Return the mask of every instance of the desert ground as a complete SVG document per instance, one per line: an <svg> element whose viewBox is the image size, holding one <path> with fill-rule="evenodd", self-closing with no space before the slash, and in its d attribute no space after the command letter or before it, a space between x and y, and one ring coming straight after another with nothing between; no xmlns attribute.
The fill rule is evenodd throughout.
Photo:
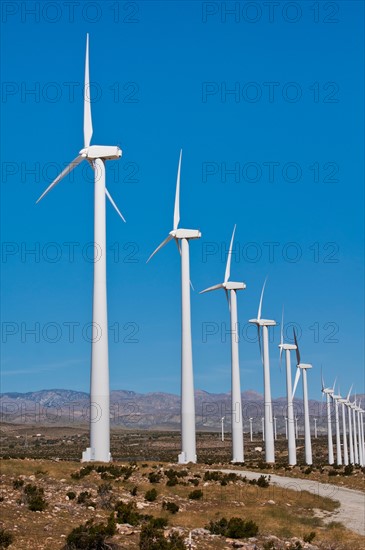
<svg viewBox="0 0 365 550"><path fill-rule="evenodd" d="M129 431L113 428L111 442L113 461L111 465L93 464L90 469L80 462L81 452L89 443L86 426L60 427L3 424L1 434L1 525L0 548L52 550L85 548L142 549L186 548L213 549L239 548L248 549L329 549L344 550L365 547L364 525L365 471L359 467L347 468L326 466L326 437L321 437L313 442L314 466L303 465L303 449L299 440L298 466L290 469L287 465L286 439L281 435L276 443L277 453L276 464L269 467L264 463L263 443L257 433L253 442L245 441L245 464L230 465L231 440L228 433L223 443L219 433L197 433L198 464L176 465L176 458L180 448L180 436L178 432ZM90 520L106 529L113 515L113 528L103 536L99 546L85 538L83 542L72 540L70 533ZM240 518L242 530L222 529L221 519ZM142 541L149 529L157 532L156 544Z"/></svg>

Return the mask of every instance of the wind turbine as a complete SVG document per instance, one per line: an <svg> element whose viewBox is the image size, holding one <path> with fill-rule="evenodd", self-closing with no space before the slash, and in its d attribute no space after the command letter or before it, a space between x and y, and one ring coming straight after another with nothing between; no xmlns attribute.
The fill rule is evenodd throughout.
<svg viewBox="0 0 365 550"><path fill-rule="evenodd" d="M266 283L265 279L262 290L259 305L257 318L249 320L249 322L257 326L259 343L261 353L261 330L262 328L263 340L263 356L261 355L263 365L264 377L264 427L265 449L265 459L267 463L275 463L273 419L270 377L269 350L268 327L277 325L274 320L261 319L262 302Z"/></svg>
<svg viewBox="0 0 365 550"><path fill-rule="evenodd" d="M156 249L147 260L147 264L153 256L164 246L170 241L174 239L180 252L181 258L181 285L182 307L182 337L181 360L181 426L182 450L178 457L178 463L185 464L189 462L195 463L197 459L196 452L195 404L194 399L193 365L192 350L191 321L190 280L189 240L201 238L200 230L184 229L178 228L180 217L180 177L181 169L182 151L180 151L177 176L175 200L173 223L173 228L167 237Z"/></svg>
<svg viewBox="0 0 365 550"><path fill-rule="evenodd" d="M231 392L232 430L232 462L244 462L243 430L242 423L242 412L241 393L239 363L239 350L238 346L239 342L238 317L237 310L237 300L236 291L246 289L245 283L241 282L233 282L229 281L232 255L232 251L236 226L235 224L233 231L228 254L224 279L223 283L205 289L201 293L222 289L225 291L227 298L230 311L231 335Z"/></svg>
<svg viewBox="0 0 365 550"><path fill-rule="evenodd" d="M357 429L356 406L357 408L356 401L356 394L355 397L354 401L350 403L350 406L352 410L353 433L354 456L354 458L355 464L359 464L358 443L357 433Z"/></svg>
<svg viewBox="0 0 365 550"><path fill-rule="evenodd" d="M362 455L362 466L365 466L365 451L364 432L364 425L363 418L364 410L359 406L359 432L360 430L359 438L361 443Z"/></svg>
<svg viewBox="0 0 365 550"><path fill-rule="evenodd" d="M333 393L331 397L332 397L334 403L335 409L335 419L336 441L336 464L338 465L342 465L342 457L341 448L340 433L339 414L339 410L338 405L341 398L340 394L336 395Z"/></svg>
<svg viewBox="0 0 365 550"><path fill-rule="evenodd" d="M37 201L37 203L80 163L84 160L88 161L94 170L95 175L94 198L94 267L92 327L93 325L91 360L90 415L90 446L83 452L82 461L97 461L108 462L112 459L110 453L109 394L108 334L107 309L106 270L106 224L105 197L106 195L120 217L125 221L105 185L105 160L118 160L122 154L121 149L117 146L90 145L93 131L89 93L90 86L89 71L89 38L87 34L86 44L84 103L84 148L80 150L79 154L57 177L43 193Z"/></svg>
<svg viewBox="0 0 365 550"><path fill-rule="evenodd" d="M347 438L346 414L346 405L348 402L351 391L351 387L347 397L348 398L339 398L337 402L341 404L342 428L343 434L343 447L344 465L348 465L349 463L348 445Z"/></svg>
<svg viewBox="0 0 365 550"><path fill-rule="evenodd" d="M285 351L286 367L286 380L287 402L287 418L286 420L287 424L286 429L288 444L288 459L289 465L296 465L297 462L296 453L295 427L294 422L293 397L292 390L292 381L291 364L290 351L296 350L296 346L293 344L285 344L283 335L284 325L284 309L282 315L280 345L279 343L280 353L280 365L281 363L283 350Z"/></svg>
<svg viewBox="0 0 365 550"><path fill-rule="evenodd" d="M322 387L321 391L326 397L327 422L328 442L328 461L331 466L334 463L333 450L332 432L331 413L331 406L330 397L334 392L334 388L326 388L324 383L323 374L321 377Z"/></svg>
<svg viewBox="0 0 365 550"><path fill-rule="evenodd" d="M361 415L362 410L361 407L361 399L355 409L357 415L358 439L358 448L359 462L360 466L364 466L363 449L362 436Z"/></svg>
<svg viewBox="0 0 365 550"><path fill-rule="evenodd" d="M305 458L306 464L310 465L313 463L312 458L312 453L311 436L310 427L309 410L308 397L307 374L307 370L312 368L312 365L303 363L301 363L300 353L297 340L296 335L295 329L293 328L295 346L296 346L297 367L297 371L293 389L293 398L294 398L296 387L298 383L301 372L302 372L303 394L304 422L305 450Z"/></svg>
<svg viewBox="0 0 365 550"><path fill-rule="evenodd" d="M253 418L251 417L249 418L250 432L250 440L252 443L253 439L253 425L252 427Z"/></svg>
<svg viewBox="0 0 365 550"><path fill-rule="evenodd" d="M352 385L351 387L348 394L345 405L348 411L349 436L349 460L350 464L355 464L354 455L353 431L352 424L352 411L350 399L351 389L352 391Z"/></svg>

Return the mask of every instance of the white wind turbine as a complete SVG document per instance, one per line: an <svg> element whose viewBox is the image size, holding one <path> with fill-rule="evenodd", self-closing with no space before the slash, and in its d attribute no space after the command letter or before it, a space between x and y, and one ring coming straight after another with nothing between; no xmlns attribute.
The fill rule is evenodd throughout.
<svg viewBox="0 0 365 550"><path fill-rule="evenodd" d="M322 387L321 391L326 397L327 424L328 440L328 462L331 466L334 462L333 449L332 433L331 410L331 406L330 397L334 392L334 388L326 388L324 383L323 374L321 377Z"/></svg>
<svg viewBox="0 0 365 550"><path fill-rule="evenodd" d="M359 438L361 443L362 461L362 466L365 466L365 451L364 430L364 408L363 410L359 404Z"/></svg>
<svg viewBox="0 0 365 550"><path fill-rule="evenodd" d="M357 418L358 436L358 450L359 462L360 466L364 466L363 447L362 436L361 415L362 410L361 407L361 400L359 400L359 404L356 406L355 410Z"/></svg>
<svg viewBox="0 0 365 550"><path fill-rule="evenodd" d="M305 451L305 458L306 464L310 465L313 463L312 458L312 453L311 436L310 427L309 410L308 397L307 374L307 370L312 368L312 365L303 363L301 363L300 357L300 353L297 340L296 335L295 329L293 329L295 346L296 346L297 366L297 371L293 389L293 399L295 394L296 388L302 371L303 395L304 421Z"/></svg>
<svg viewBox="0 0 365 550"><path fill-rule="evenodd" d="M203 293L219 289L224 289L226 294L230 311L231 341L231 405L232 421L231 425L232 433L232 462L244 462L244 455L242 413L241 392L239 362L239 336L236 291L246 289L245 283L241 282L233 282L229 281L232 255L232 251L236 226L235 224L233 231L228 254L224 280L223 283L205 289L200 293Z"/></svg>
<svg viewBox="0 0 365 550"><path fill-rule="evenodd" d="M331 397L332 397L334 403L335 409L335 420L336 442L336 464L338 465L342 465L342 457L341 446L340 434L339 411L339 407L338 407L340 399L341 399L341 395L339 394L335 395L334 392Z"/></svg>
<svg viewBox="0 0 365 550"><path fill-rule="evenodd" d="M263 365L264 377L264 426L265 450L265 459L267 463L274 463L275 459L274 440L273 421L270 376L269 353L269 348L268 327L277 325L274 320L261 319L261 315L263 296L266 283L266 279L262 289L259 305L257 318L249 320L249 322L256 325L258 330L258 335L261 357ZM263 340L263 355L261 352L261 330L262 328Z"/></svg>
<svg viewBox="0 0 365 550"><path fill-rule="evenodd" d="M289 465L296 465L297 461L296 454L295 428L294 421L293 398L292 385L291 360L289 351L296 350L296 346L293 344L285 344L283 335L284 325L284 308L282 314L280 345L279 346L280 350L280 366L282 359L282 352L285 351L286 367L286 380L287 402L287 415L286 420L287 424L286 428L288 444L288 459Z"/></svg>
<svg viewBox="0 0 365 550"><path fill-rule="evenodd" d="M357 409L356 400L356 394L355 397L354 401L350 403L350 405L352 412L353 434L354 456L354 458L355 464L359 464L358 444L358 440L357 433L358 432L357 428L356 407Z"/></svg>
<svg viewBox="0 0 365 550"><path fill-rule="evenodd" d="M95 171L94 201L94 267L92 324L93 328L92 339L91 367L90 408L90 446L83 452L82 461L98 461L107 462L111 460L110 449L109 396L108 332L107 311L106 268L106 226L105 197L106 195L121 218L125 221L105 186L105 160L118 160L123 153L118 146L89 145L93 132L89 92L90 88L89 71L89 38L87 34L86 45L84 103L84 147L76 158L63 170L38 199L37 203L83 160L87 160Z"/></svg>
<svg viewBox="0 0 365 550"><path fill-rule="evenodd" d="M181 282L182 304L182 337L181 360L181 426L182 450L178 457L178 462L184 464L191 462L195 463L197 459L196 452L195 404L194 399L193 365L192 350L191 321L190 280L189 240L201 238L200 230L182 229L178 228L180 217L180 177L181 169L182 151L180 151L177 176L175 201L173 223L173 227L168 236L156 249L147 260L147 264L153 256L164 246L170 241L175 239L181 256Z"/></svg>
<svg viewBox="0 0 365 550"><path fill-rule="evenodd" d="M346 413L346 406L349 401L349 397L351 392L351 387L347 397L348 398L342 398L338 399L338 401L341 405L342 426L343 436L343 449L344 461L344 465L348 465L349 463L349 458L348 447L347 436Z"/></svg>
<svg viewBox="0 0 365 550"><path fill-rule="evenodd" d="M350 464L355 464L354 447L353 435L352 420L352 409L350 399L351 389L352 391L352 385L351 387L348 394L345 405L348 411L349 436L349 460Z"/></svg>

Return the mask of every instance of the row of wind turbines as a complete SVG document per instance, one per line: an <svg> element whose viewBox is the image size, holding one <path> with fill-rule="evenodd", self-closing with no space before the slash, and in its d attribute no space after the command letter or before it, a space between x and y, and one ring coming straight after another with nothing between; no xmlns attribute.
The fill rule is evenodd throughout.
<svg viewBox="0 0 365 550"><path fill-rule="evenodd" d="M95 250L92 317L94 332L98 326L98 338L93 333L91 355L90 409L90 446L83 452L82 461L95 461L108 462L112 459L110 451L109 388L106 253L106 196L120 217L126 221L105 186L105 161L121 159L122 151L118 146L90 145L93 132L90 99L87 94L90 88L89 65L89 38L87 34L86 45L84 101L84 146L74 160L60 173L39 198L38 202L81 162L87 160L94 171L94 241L98 246ZM182 156L180 151L177 175L173 227L166 238L151 255L148 261L171 240L175 240L181 259L181 294L182 306L181 339L181 450L177 462L184 464L197 461L191 322L189 240L200 239L200 230L179 228L180 216L180 180ZM246 289L245 283L230 281L231 260L235 231L234 227L229 249L223 282L203 290L202 293L223 289L227 297L231 323L231 390L232 422L232 462L244 462L244 452L238 342L235 333L238 320L237 303L237 291ZM285 350L286 366L289 464L296 464L296 443L295 439L293 401L297 384L302 373L305 431L305 459L308 465L312 463L312 452L309 420L307 372L312 366L301 361L297 338L294 331L294 345L283 341L283 318L281 327L280 358ZM265 460L269 463L275 462L273 419L270 378L269 351L269 328L277 324L274 320L264 319L261 315L266 280L261 293L257 317L249 321L257 326L264 378L264 408ZM359 407L352 419L352 427L357 426L358 432L349 431L350 445L350 461L360 457L364 461L363 410ZM330 397L338 404L343 401L323 385L322 390L327 398L329 456L331 464L330 444L332 440L330 409ZM293 388L291 373L291 354L295 349L297 370ZM343 406L348 406L349 395Z"/></svg>

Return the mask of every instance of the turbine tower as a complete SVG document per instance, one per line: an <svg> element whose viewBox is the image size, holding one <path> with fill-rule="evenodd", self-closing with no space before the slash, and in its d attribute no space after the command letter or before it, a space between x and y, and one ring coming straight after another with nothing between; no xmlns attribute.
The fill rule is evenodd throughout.
<svg viewBox="0 0 365 550"><path fill-rule="evenodd" d="M336 441L336 464L338 465L342 465L342 460L341 445L340 434L339 411L339 407L338 407L341 396L340 394L334 395L336 394L332 394L332 399L334 403L335 409L335 419Z"/></svg>
<svg viewBox="0 0 365 550"><path fill-rule="evenodd" d="M349 435L349 460L350 464L355 464L353 435L352 420L352 411L350 399L350 395L351 393L352 387L351 387L347 397L346 403L345 404L347 408L348 412Z"/></svg>
<svg viewBox="0 0 365 550"><path fill-rule="evenodd" d="M358 439L358 445L359 449L358 453L359 457L359 462L360 466L364 466L363 448L362 437L361 415L362 411L361 406L361 400L360 400L358 405L357 405L355 410L357 414Z"/></svg>
<svg viewBox="0 0 365 550"><path fill-rule="evenodd" d="M348 446L347 437L346 414L346 405L348 402L351 391L351 387L347 397L348 398L342 398L338 399L338 403L342 404L341 405L342 426L343 436L343 448L344 464L345 466L349 464L349 459Z"/></svg>
<svg viewBox="0 0 365 550"><path fill-rule="evenodd" d="M328 442L328 462L331 466L334 463L333 450L332 432L331 413L331 406L330 397L334 392L334 388L326 388L324 383L323 374L321 378L322 383L322 387L321 391L326 397L327 422Z"/></svg>
<svg viewBox="0 0 365 550"><path fill-rule="evenodd" d="M281 328L281 338L279 346L280 350L280 365L281 363L283 350L285 351L286 367L286 382L287 400L286 435L288 442L288 459L289 465L296 465L297 462L296 453L295 427L294 422L293 397L292 390L292 381L291 364L290 351L295 350L296 346L293 344L285 344L283 336L284 322L284 311L283 309Z"/></svg>
<svg viewBox="0 0 365 550"><path fill-rule="evenodd" d="M94 170L95 185L94 190L94 269L92 323L93 328L92 339L91 363L90 406L90 446L83 452L82 461L95 461L108 462L112 459L110 453L109 392L108 335L107 308L106 272L106 225L105 196L108 198L120 217L125 221L105 185L105 160L118 160L122 154L121 149L117 146L90 145L93 131L89 93L90 86L89 73L89 38L87 34L86 45L84 103L84 147L76 158L63 170L38 199L37 203L82 161L87 160Z"/></svg>
<svg viewBox="0 0 365 550"><path fill-rule="evenodd" d="M354 457L355 464L359 464L358 443L357 431L357 427L356 408L357 408L356 401L356 394L355 396L355 400L351 403L350 404L352 411L353 432Z"/></svg>
<svg viewBox="0 0 365 550"><path fill-rule="evenodd" d="M363 417L364 411L361 407L359 412L360 432L360 436L362 452L362 466L365 466L365 450L364 431L364 424Z"/></svg>
<svg viewBox="0 0 365 550"><path fill-rule="evenodd" d="M295 329L293 329L295 346L296 346L297 366L297 371L293 389L293 399L295 394L296 388L302 371L303 395L304 421L305 451L305 458L306 464L310 465L313 463L312 458L312 453L311 436L310 427L309 410L308 397L307 374L307 370L312 368L312 365L303 363L301 363L300 353L297 340L296 335Z"/></svg>
<svg viewBox="0 0 365 550"><path fill-rule="evenodd" d="M201 293L222 289L225 291L230 311L231 337L231 408L232 420L231 424L232 434L232 462L244 462L243 428L242 421L242 413L241 392L239 362L239 336L236 291L246 289L245 283L241 282L233 282L229 281L232 255L232 251L236 226L235 224L233 231L228 254L224 280L223 283L205 289Z"/></svg>
<svg viewBox="0 0 365 550"><path fill-rule="evenodd" d="M271 396L270 371L269 358L269 350L268 327L277 325L274 320L261 319L261 315L263 296L266 283L266 279L262 289L259 305L257 318L249 320L249 322L257 326L259 343L261 352L261 330L262 328L263 340L263 354L261 353L261 357L263 365L264 377L264 427L265 449L265 459L267 463L274 463L275 459L274 440L273 421L272 403Z"/></svg>
<svg viewBox="0 0 365 550"><path fill-rule="evenodd" d="M181 169L182 151L180 151L177 176L176 190L173 223L173 228L167 237L156 249L147 260L147 264L153 256L164 246L174 238L176 242L181 256L181 284L182 306L182 337L181 360L181 428L182 450L178 457L178 463L185 464L190 462L195 463L197 459L196 452L195 404L194 399L193 365L192 350L191 321L190 280L189 240L201 238L200 230L184 229L178 228L180 217L180 177Z"/></svg>

